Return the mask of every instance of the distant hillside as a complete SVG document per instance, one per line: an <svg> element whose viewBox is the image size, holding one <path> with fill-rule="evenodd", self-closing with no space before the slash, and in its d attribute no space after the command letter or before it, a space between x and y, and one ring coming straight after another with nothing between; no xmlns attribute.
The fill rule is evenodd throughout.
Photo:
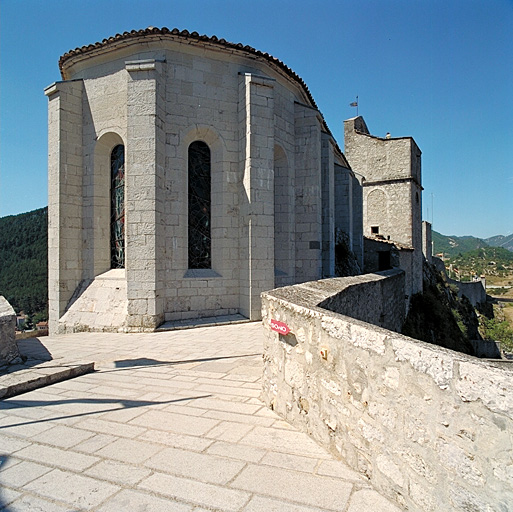
<svg viewBox="0 0 513 512"><path fill-rule="evenodd" d="M480 275L501 275L506 274L513 269L513 252L507 250L501 247L486 247L464 253L453 258L449 261L462 271L465 269L470 273Z"/></svg>
<svg viewBox="0 0 513 512"><path fill-rule="evenodd" d="M4 296L18 313L22 310L28 314L43 313L47 311L48 294L47 249L47 232L48 216L47 207L26 213L0 218L0 295Z"/></svg>
<svg viewBox="0 0 513 512"><path fill-rule="evenodd" d="M513 251L513 233L507 236L499 235L488 238L484 240L489 246L496 247L502 247L510 251Z"/></svg>
<svg viewBox="0 0 513 512"><path fill-rule="evenodd" d="M432 237L434 248L434 254L442 253L443 252L445 256L454 257L461 254L481 248L488 247L488 243L481 239L471 236L464 236L460 237L456 236L449 236L443 235L435 231L432 232Z"/></svg>

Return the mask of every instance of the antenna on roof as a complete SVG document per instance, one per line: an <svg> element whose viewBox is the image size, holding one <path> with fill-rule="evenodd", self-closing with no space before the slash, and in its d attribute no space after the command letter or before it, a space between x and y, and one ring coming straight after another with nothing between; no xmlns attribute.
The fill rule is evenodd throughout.
<svg viewBox="0 0 513 512"><path fill-rule="evenodd" d="M351 102L349 106L354 107L356 107L357 111L357 118L358 116L358 95L356 96L356 100L355 102Z"/></svg>

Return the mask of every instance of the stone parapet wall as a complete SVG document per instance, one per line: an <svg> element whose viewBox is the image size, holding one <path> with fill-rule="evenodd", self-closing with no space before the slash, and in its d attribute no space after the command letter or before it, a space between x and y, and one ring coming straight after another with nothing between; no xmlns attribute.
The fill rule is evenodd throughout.
<svg viewBox="0 0 513 512"><path fill-rule="evenodd" d="M319 289L323 292L329 291L330 295L318 304L319 307L337 313L350 316L354 318L398 332L402 329L405 317L404 289L405 283L405 275L403 271L397 269L359 276L355 276L333 280L327 280L304 284L311 287Z"/></svg>
<svg viewBox="0 0 513 512"><path fill-rule="evenodd" d="M468 282L463 282L454 280L448 277L446 271L445 266L442 260L436 257L432 257L432 262L437 270L444 273L449 284L454 284L458 289L458 297L465 296L475 308L478 304L485 304L487 297L484 278L478 281Z"/></svg>
<svg viewBox="0 0 513 512"><path fill-rule="evenodd" d="M367 476L378 490L408 510L437 511L506 511L513 501L513 466L511 462L513 422L513 367L506 362L485 361L406 337L391 331L353 318L361 304L356 300L354 311L350 307L351 301L346 301L345 316L320 308L318 304L331 302L344 289L354 292L341 278L273 290L262 295L262 318L266 334L264 352L263 400L286 420L305 431L330 451L343 459L354 469ZM283 321L291 332L285 336L271 330L271 320ZM380 276L393 282L398 279L396 273ZM362 279L362 287L370 289L369 283Z"/></svg>

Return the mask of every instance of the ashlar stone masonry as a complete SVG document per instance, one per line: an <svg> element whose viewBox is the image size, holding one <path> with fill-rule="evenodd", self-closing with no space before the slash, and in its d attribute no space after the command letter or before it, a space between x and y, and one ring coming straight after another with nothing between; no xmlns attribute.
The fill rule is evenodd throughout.
<svg viewBox="0 0 513 512"><path fill-rule="evenodd" d="M361 207L361 186L331 134L304 81L280 61L251 47L184 31L150 28L122 34L64 54L59 63L62 79L45 89L49 102L49 326L52 333L79 330L106 330L136 331L153 330L165 321L240 313L251 319L260 318L261 291L335 275L334 246L337 232L344 232L363 268ZM116 304L116 320L102 301Z"/></svg>

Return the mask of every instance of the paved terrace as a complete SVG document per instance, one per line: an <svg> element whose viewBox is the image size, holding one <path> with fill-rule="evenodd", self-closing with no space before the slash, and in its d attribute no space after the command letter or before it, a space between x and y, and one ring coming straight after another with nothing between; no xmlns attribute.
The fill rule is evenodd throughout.
<svg viewBox="0 0 513 512"><path fill-rule="evenodd" d="M262 364L262 333L259 322L146 334L104 334L88 333L36 339L23 348L51 361L23 371L24 379L65 368L74 368L80 363L95 362L96 371L0 401L0 510L25 511L178 512L230 511L251 512L318 512L322 511L367 512L400 512L397 508L378 494L365 479L331 456L306 435L297 431L264 406L259 399Z"/></svg>

